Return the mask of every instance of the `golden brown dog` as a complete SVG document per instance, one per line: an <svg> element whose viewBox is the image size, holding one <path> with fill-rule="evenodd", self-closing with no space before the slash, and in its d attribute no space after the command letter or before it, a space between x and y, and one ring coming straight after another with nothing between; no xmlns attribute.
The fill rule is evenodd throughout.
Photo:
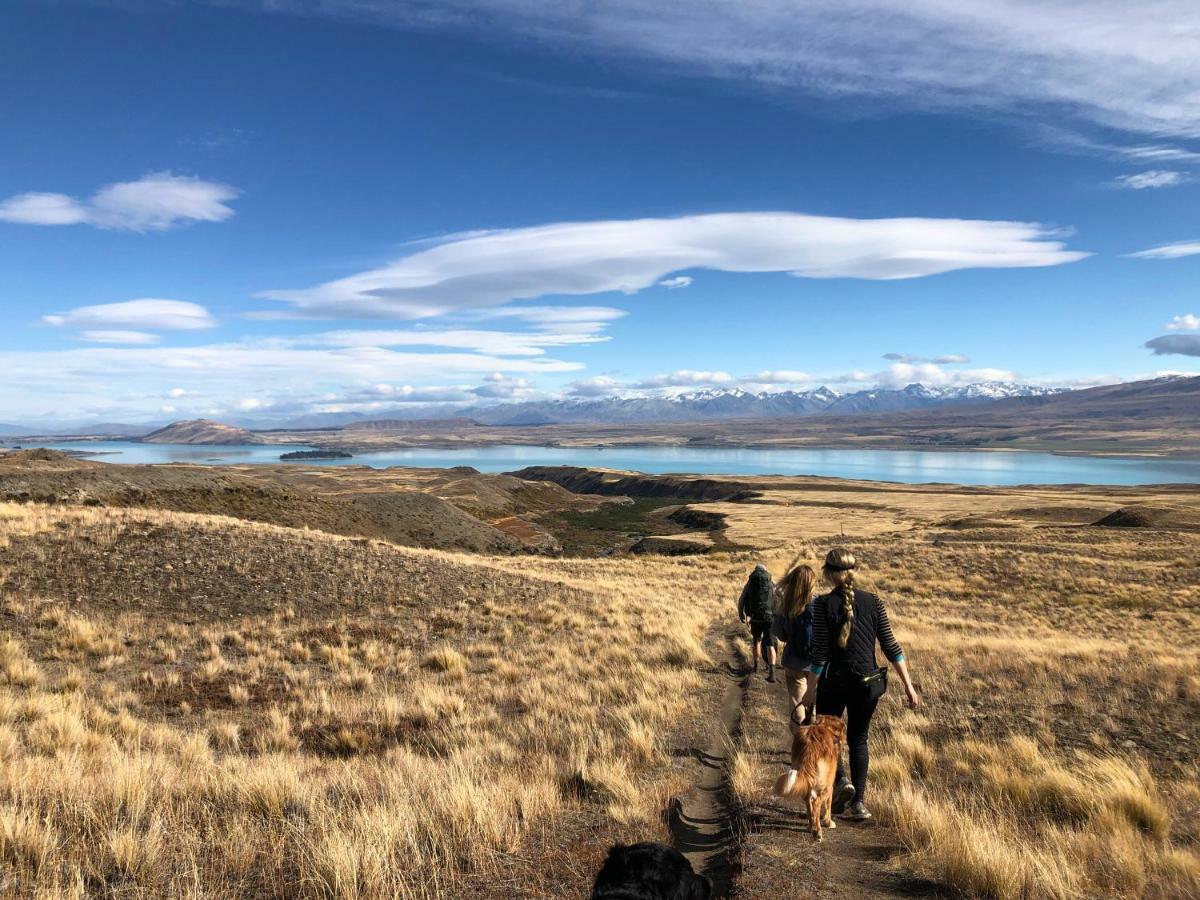
<svg viewBox="0 0 1200 900"><path fill-rule="evenodd" d="M845 734L845 725L840 717L818 714L813 725L794 728L790 769L776 780L775 793L782 797L804 795L807 801L811 831L817 841L822 841L822 826L836 828L831 816L832 797L838 759Z"/></svg>

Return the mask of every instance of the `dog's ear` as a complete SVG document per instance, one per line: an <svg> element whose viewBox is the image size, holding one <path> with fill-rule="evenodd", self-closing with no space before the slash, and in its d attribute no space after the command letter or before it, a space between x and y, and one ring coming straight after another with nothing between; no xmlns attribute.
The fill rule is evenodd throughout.
<svg viewBox="0 0 1200 900"><path fill-rule="evenodd" d="M810 737L813 726L798 726L793 729L794 742L802 746L806 745Z"/></svg>

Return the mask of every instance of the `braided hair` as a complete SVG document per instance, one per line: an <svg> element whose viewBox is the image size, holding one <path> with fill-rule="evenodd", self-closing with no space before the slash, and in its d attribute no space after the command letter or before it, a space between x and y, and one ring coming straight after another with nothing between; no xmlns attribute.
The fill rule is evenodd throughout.
<svg viewBox="0 0 1200 900"><path fill-rule="evenodd" d="M842 597L843 622L838 635L838 646L842 648L847 647L853 628L855 617L854 600L855 596L853 584L856 560L853 554L845 548L835 548L826 555L823 571L826 578Z"/></svg>

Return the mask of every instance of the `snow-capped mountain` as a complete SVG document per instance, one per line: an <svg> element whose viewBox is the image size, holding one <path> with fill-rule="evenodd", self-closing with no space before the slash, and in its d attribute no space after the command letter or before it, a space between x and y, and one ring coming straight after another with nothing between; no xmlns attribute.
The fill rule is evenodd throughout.
<svg viewBox="0 0 1200 900"><path fill-rule="evenodd" d="M699 421L738 418L764 418L824 415L847 415L914 410L944 405L960 405L1005 399L1046 397L1061 390L1001 382L989 382L956 387L933 387L915 383L901 389L870 389L842 395L827 386L813 390L753 393L739 388L705 390L662 397L613 397L589 399L536 401L459 410L456 414L489 425L512 425Z"/></svg>
<svg viewBox="0 0 1200 900"><path fill-rule="evenodd" d="M841 394L826 385L809 391L751 392L741 388L713 388L671 395L558 399L466 406L427 404L400 406L370 415L362 413L322 414L269 424L238 422L253 427L316 428L338 427L380 419L403 420L461 419L494 426L530 426L554 424L611 424L704 421L728 419L777 418L898 412L1017 399L1036 401L1064 390L1003 382L987 382L954 387L939 387L913 383L901 389L870 389Z"/></svg>

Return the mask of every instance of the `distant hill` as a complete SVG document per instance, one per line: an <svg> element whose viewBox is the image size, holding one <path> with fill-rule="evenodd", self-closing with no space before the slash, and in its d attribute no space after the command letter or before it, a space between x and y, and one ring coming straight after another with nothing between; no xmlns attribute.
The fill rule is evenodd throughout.
<svg viewBox="0 0 1200 900"><path fill-rule="evenodd" d="M1131 382L1049 394L1006 398L964 409L940 412L934 421L944 424L948 421L969 420L984 424L1006 420L1018 420L1035 422L1065 420L1155 420L1180 419L1182 425L1200 426L1200 376L1184 376L1178 375L1137 382ZM919 413L903 417L903 421L910 423L929 418ZM1127 421L1124 427L1133 427Z"/></svg>
<svg viewBox="0 0 1200 900"><path fill-rule="evenodd" d="M253 433L246 429L228 425L207 419L197 419L172 423L141 438L142 442L151 443L194 444L248 444L257 443Z"/></svg>

